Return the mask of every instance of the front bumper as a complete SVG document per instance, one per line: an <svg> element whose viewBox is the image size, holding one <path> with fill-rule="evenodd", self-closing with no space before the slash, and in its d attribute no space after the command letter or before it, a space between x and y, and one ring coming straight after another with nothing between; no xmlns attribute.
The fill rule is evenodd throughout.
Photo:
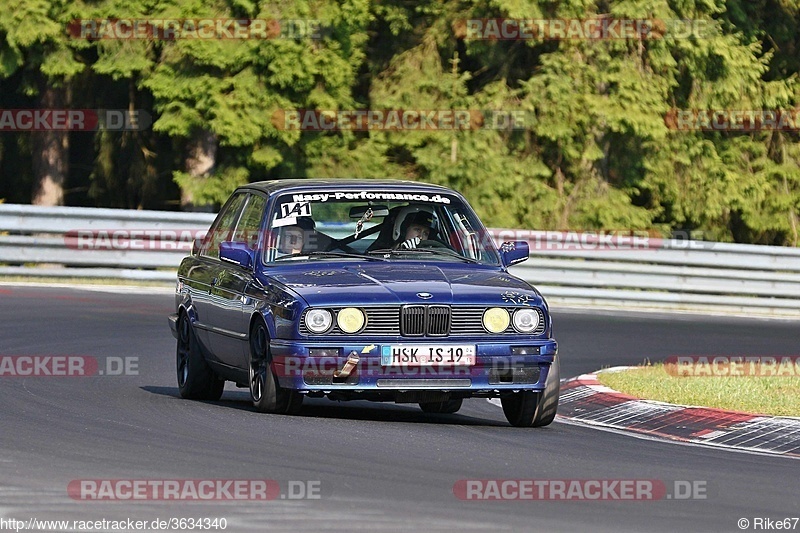
<svg viewBox="0 0 800 533"><path fill-rule="evenodd" d="M178 339L177 323L178 319L178 313L175 313L168 315L168 321L171 332L174 337Z"/></svg>
<svg viewBox="0 0 800 533"><path fill-rule="evenodd" d="M524 390L543 391L550 367L557 352L557 342L551 339L531 341L479 343L449 338L417 343L424 347L432 344L463 345L475 345L476 362L473 366L442 365L408 366L382 366L380 357L382 346L400 344L411 347L416 343L407 341L366 343L306 342L274 340L270 343L273 362L273 369L281 386L303 392L389 393L403 391L442 391L465 397L478 396L489 397L498 396L505 392ZM354 355L358 362L346 376L339 375L350 357L352 362Z"/></svg>

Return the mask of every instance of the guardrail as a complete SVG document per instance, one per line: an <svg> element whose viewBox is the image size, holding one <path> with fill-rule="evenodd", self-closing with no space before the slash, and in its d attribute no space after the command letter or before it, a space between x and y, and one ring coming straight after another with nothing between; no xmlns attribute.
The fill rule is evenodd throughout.
<svg viewBox="0 0 800 533"><path fill-rule="evenodd" d="M800 318L800 249L780 247L736 244L680 239L641 239L638 246L627 239L627 244L577 244L563 232L530 232L528 240L532 247L530 260L510 269L514 274L533 283L553 302L573 305L703 311ZM516 231L518 237L523 237L525 232Z"/></svg>
<svg viewBox="0 0 800 533"><path fill-rule="evenodd" d="M639 236L595 236L584 234L499 229L491 230L497 242L508 240L527 240L531 247L530 260L510 269L512 273L535 284L551 304L628 308L677 309L800 318L800 249L791 248L693 241L686 239L665 240ZM64 207L46 208L27 205L0 204L0 276L79 278L106 278L173 283L180 259L190 251L194 238L204 234L214 218L215 214ZM89 250L81 240L86 235L92 235L92 245Z"/></svg>
<svg viewBox="0 0 800 533"><path fill-rule="evenodd" d="M181 258L190 252L194 237L204 234L216 215L212 213L191 213L69 207L41 207L28 205L0 204L0 266L0 276L68 277L73 278L106 278L174 282L176 270ZM92 234L92 245L86 248L81 240L88 234ZM165 236L172 237L172 246L163 242Z"/></svg>

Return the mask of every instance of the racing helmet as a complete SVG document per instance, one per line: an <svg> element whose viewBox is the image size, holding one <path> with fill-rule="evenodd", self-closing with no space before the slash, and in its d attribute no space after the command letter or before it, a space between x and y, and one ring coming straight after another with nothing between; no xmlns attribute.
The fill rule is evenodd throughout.
<svg viewBox="0 0 800 533"><path fill-rule="evenodd" d="M395 218L392 236L394 241L398 241L401 237L405 235L408 228L413 224L417 224L426 227L430 230L430 237L432 237L437 233L438 227L438 220L431 207L425 206L417 205L402 207Z"/></svg>

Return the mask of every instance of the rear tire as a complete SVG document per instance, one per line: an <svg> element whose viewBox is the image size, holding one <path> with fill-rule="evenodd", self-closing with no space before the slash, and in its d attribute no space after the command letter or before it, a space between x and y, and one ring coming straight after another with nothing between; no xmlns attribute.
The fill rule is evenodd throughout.
<svg viewBox="0 0 800 533"><path fill-rule="evenodd" d="M505 416L510 424L516 427L543 427L552 423L556 415L560 393L560 368L559 361L556 356L551 365L543 392L522 391L500 399Z"/></svg>
<svg viewBox="0 0 800 533"><path fill-rule="evenodd" d="M423 412L435 414L453 414L459 411L463 403L463 399L459 398L440 402L432 402L420 403L419 405Z"/></svg>
<svg viewBox="0 0 800 533"><path fill-rule="evenodd" d="M302 406L303 396L297 392L292 390L281 388L272 369L272 360L269 348L269 337L266 326L260 319L252 326L250 334L250 350L249 379L251 399L257 411L267 413L290 414L298 414Z"/></svg>
<svg viewBox="0 0 800 533"><path fill-rule="evenodd" d="M203 357L190 320L187 313L182 312L179 318L177 329L178 335L176 354L176 365L178 386L181 397L187 399L216 401L220 399L224 389L225 382L216 376Z"/></svg>

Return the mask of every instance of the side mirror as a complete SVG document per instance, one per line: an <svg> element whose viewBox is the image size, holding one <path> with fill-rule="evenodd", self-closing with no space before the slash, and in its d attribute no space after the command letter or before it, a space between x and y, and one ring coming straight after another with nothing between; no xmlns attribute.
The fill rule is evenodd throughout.
<svg viewBox="0 0 800 533"><path fill-rule="evenodd" d="M528 259L530 252L528 241L514 241L512 242L504 242L500 247L500 254L504 266L507 267L520 263Z"/></svg>
<svg viewBox="0 0 800 533"><path fill-rule="evenodd" d="M220 260L237 265L243 268L250 268L254 263L254 251L249 248L247 244L243 242L228 241L224 241L219 244Z"/></svg>

